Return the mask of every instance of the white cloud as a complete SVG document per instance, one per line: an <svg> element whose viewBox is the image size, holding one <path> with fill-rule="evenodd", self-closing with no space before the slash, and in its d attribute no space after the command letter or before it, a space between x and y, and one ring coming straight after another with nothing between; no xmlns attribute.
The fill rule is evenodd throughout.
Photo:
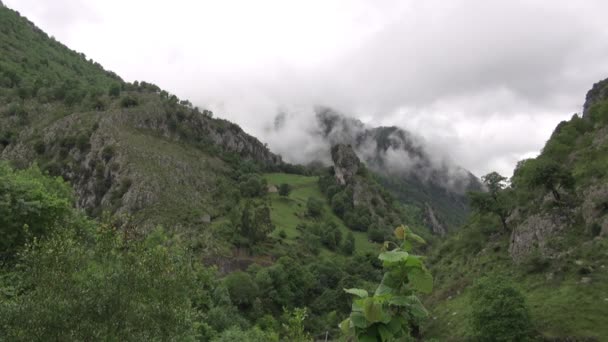
<svg viewBox="0 0 608 342"><path fill-rule="evenodd" d="M518 158L539 150L556 124L581 108L585 93L595 81L608 76L608 28L605 24L608 3L600 0L574 1L513 0L509 1L441 0L409 1L322 0L296 1L281 0L171 1L115 0L97 1L59 0L51 2L36 0L5 0L6 5L17 10L70 47L86 54L128 80L148 80L199 105L215 108L216 113L235 121L279 152L294 147L303 161L316 144L305 135L314 104L332 106L372 124L396 125L404 127L425 138L433 150L446 155L479 175L494 169L509 175ZM291 134L283 136L269 135L267 129L280 108L297 108Z"/></svg>

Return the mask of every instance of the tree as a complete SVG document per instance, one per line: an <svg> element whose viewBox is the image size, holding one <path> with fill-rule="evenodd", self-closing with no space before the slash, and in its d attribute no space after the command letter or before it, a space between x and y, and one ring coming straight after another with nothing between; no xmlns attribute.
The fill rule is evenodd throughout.
<svg viewBox="0 0 608 342"><path fill-rule="evenodd" d="M109 96L113 97L117 97L120 95L121 89L120 85L118 84L114 84L110 86L108 93Z"/></svg>
<svg viewBox="0 0 608 342"><path fill-rule="evenodd" d="M321 241L328 249L332 250L336 250L340 244L342 239L342 233L338 227L333 221L329 221L324 223L321 228Z"/></svg>
<svg viewBox="0 0 608 342"><path fill-rule="evenodd" d="M270 209L265 203L257 204L248 200L243 209L241 216L240 229L242 236L248 239L249 243L255 244L266 239L266 238L274 229L270 216Z"/></svg>
<svg viewBox="0 0 608 342"><path fill-rule="evenodd" d="M192 298L204 298L204 288L209 288L212 275L200 267L194 267L184 249L166 244L167 236L160 230L154 231L145 239L138 241L126 241L114 227L101 225L88 238L82 238L75 231L64 230L46 239L35 241L21 253L20 266L13 277L18 282L10 285L16 290L13 295L0 301L0 340L13 341L17 340L36 341L48 340L59 341L75 340L86 341L102 339L120 341L176 340L194 340L198 333L199 314L193 304Z"/></svg>
<svg viewBox="0 0 608 342"><path fill-rule="evenodd" d="M551 192L554 198L558 202L562 201L558 190L562 188L564 189L571 190L574 188L575 181L570 171L565 169L562 165L552 160L542 159L539 158L535 161L528 179L530 185L534 187L542 187Z"/></svg>
<svg viewBox="0 0 608 342"><path fill-rule="evenodd" d="M352 232L349 232L346 237L343 243L341 248L343 253L347 255L352 255L355 249L355 240L354 236Z"/></svg>
<svg viewBox="0 0 608 342"><path fill-rule="evenodd" d="M482 177L482 181L488 191L486 192L468 192L471 207L483 214L494 214L499 218L504 231L508 233L509 229L506 221L513 209L511 189L506 189L506 178L496 172L492 172Z"/></svg>
<svg viewBox="0 0 608 342"><path fill-rule="evenodd" d="M347 211L352 208L352 204L351 199L347 191L342 191L335 194L331 199L331 203L332 209L338 217L343 218Z"/></svg>
<svg viewBox="0 0 608 342"><path fill-rule="evenodd" d="M121 99L120 103L123 108L128 108L132 107L137 106L139 102L138 102L137 98L136 98L132 96L126 96Z"/></svg>
<svg viewBox="0 0 608 342"><path fill-rule="evenodd" d="M17 249L23 246L29 237L41 237L64 223L71 213L72 194L69 185L59 178L52 178L42 174L37 166L21 171L15 171L4 163L0 163L0 233L2 237L0 241L1 258L11 258Z"/></svg>
<svg viewBox="0 0 608 342"><path fill-rule="evenodd" d="M224 283L230 295L232 303L242 308L251 306L254 300L258 295L258 287L249 274L241 271L231 272L224 280Z"/></svg>
<svg viewBox="0 0 608 342"><path fill-rule="evenodd" d="M479 279L472 289L470 297L470 304L472 312L470 324L475 337L480 341L525 341L529 339L532 328L529 312L522 294L510 284L508 280L501 277L487 277Z"/></svg>
<svg viewBox="0 0 608 342"><path fill-rule="evenodd" d="M244 197L260 197L267 193L268 189L267 188L267 183L266 179L254 174L248 174L243 176L239 184L239 189L241 193Z"/></svg>
<svg viewBox="0 0 608 342"><path fill-rule="evenodd" d="M284 197L288 197L291 191L292 190L290 185L286 183L282 183L279 187L279 195Z"/></svg>
<svg viewBox="0 0 608 342"><path fill-rule="evenodd" d="M321 216L323 211L323 203L318 199L313 197L309 197L307 201L307 211L309 215L316 218Z"/></svg>

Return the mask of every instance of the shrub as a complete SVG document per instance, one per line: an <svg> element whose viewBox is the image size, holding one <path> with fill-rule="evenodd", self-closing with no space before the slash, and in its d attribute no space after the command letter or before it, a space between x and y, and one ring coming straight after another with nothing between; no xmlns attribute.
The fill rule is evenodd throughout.
<svg viewBox="0 0 608 342"><path fill-rule="evenodd" d="M121 99L120 103L123 108L128 108L133 107L138 105L138 100L135 98L131 96L126 96Z"/></svg>
<svg viewBox="0 0 608 342"><path fill-rule="evenodd" d="M345 239L344 239L343 243L341 247L342 252L347 255L352 255L355 249L355 241L354 236L352 232L349 232Z"/></svg>
<svg viewBox="0 0 608 342"><path fill-rule="evenodd" d="M14 171L4 163L0 163L0 199L0 232L3 237L0 241L0 257L11 257L17 249L25 243L28 237L39 237L51 230L69 214L71 206L71 191L69 186L60 179L46 176L36 167L21 171Z"/></svg>
<svg viewBox="0 0 608 342"><path fill-rule="evenodd" d="M117 97L120 95L121 89L119 84L114 84L111 86L110 87L108 92L109 96L116 97Z"/></svg>
<svg viewBox="0 0 608 342"><path fill-rule="evenodd" d="M280 196L286 197L289 196L290 193L292 189L290 185L285 183L281 183L283 184L280 184L279 189L278 191Z"/></svg>
<svg viewBox="0 0 608 342"><path fill-rule="evenodd" d="M283 239L287 238L287 235L285 231L284 230L280 230L278 234L281 239Z"/></svg>
<svg viewBox="0 0 608 342"><path fill-rule="evenodd" d="M237 271L232 273L231 273L224 279L224 283L229 293L232 302L240 307L247 307L251 305L258 294L258 287L249 274L241 271Z"/></svg>
<svg viewBox="0 0 608 342"><path fill-rule="evenodd" d="M318 199L313 197L309 197L307 203L307 211L310 216L315 217L319 217L322 215L323 207L323 203Z"/></svg>
<svg viewBox="0 0 608 342"><path fill-rule="evenodd" d="M116 153L115 147L112 145L107 145L102 149L101 156L104 160L104 161L108 162L109 160L113 158Z"/></svg>
<svg viewBox="0 0 608 342"><path fill-rule="evenodd" d="M512 286L508 280L501 277L485 277L478 280L472 289L470 300L471 312L471 316L470 325L472 332L479 341L525 341L529 339L532 331L532 326L528 309L523 296L517 289Z"/></svg>
<svg viewBox="0 0 608 342"><path fill-rule="evenodd" d="M40 155L44 154L46 150L46 146L44 142L40 140L34 144L34 149L36 153Z"/></svg>

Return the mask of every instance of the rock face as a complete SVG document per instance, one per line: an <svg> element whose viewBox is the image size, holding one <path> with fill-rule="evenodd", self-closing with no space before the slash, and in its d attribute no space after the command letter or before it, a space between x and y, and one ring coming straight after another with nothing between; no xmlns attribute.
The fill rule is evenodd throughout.
<svg viewBox="0 0 608 342"><path fill-rule="evenodd" d="M334 165L335 176L337 181L341 186L350 183L359 170L360 162L351 145L338 144L331 147L331 154Z"/></svg>
<svg viewBox="0 0 608 342"><path fill-rule="evenodd" d="M558 232L562 230L568 226L568 222L566 218L556 215L552 215L548 213L543 213L529 216L513 230L509 250L511 257L515 262L521 262L528 256L537 249L542 255L546 256L551 252L547 245L548 240Z"/></svg>
<svg viewBox="0 0 608 342"><path fill-rule="evenodd" d="M608 184L602 184L590 188L585 191L583 195L584 200L581 207L582 215L586 225L590 227L598 224L600 232L599 232L601 236L608 236Z"/></svg>
<svg viewBox="0 0 608 342"><path fill-rule="evenodd" d="M266 146L255 138L245 133L239 126L224 120L214 119L184 106L165 107L157 94L139 93L141 104L128 110L111 108L107 110L90 113L75 112L39 127L24 129L13 143L0 150L0 158L12 161L16 165L24 167L36 162L53 175L60 175L72 185L77 199L77 206L96 216L104 211L137 216L141 219L140 226L171 223L153 221L170 216L161 211L167 210L173 213L182 209L189 222L208 223L207 216L213 217L217 210L217 198L225 192L219 188L230 165L220 158L228 156L253 161L270 169L283 163L280 156L271 153ZM31 112L32 120L37 123L36 116L45 114ZM32 141L37 141L40 146L37 151ZM4 124L4 118L0 118L0 127Z"/></svg>
<svg viewBox="0 0 608 342"><path fill-rule="evenodd" d="M601 81L594 84L591 90L590 89L586 95L586 99L583 108L583 117L587 117L589 110L594 104L604 100L608 99L608 78Z"/></svg>
<svg viewBox="0 0 608 342"><path fill-rule="evenodd" d="M425 220L427 224L427 225L431 227L431 231L435 234L443 236L447 233L447 230L443 224L441 224L437 218L431 206L427 203L425 203Z"/></svg>
<svg viewBox="0 0 608 342"><path fill-rule="evenodd" d="M481 191L481 185L478 179L468 171L456 165L446 158L441 158L427 149L423 140L410 132L397 127L368 127L358 120L346 117L329 108L321 107L316 109L318 128L318 140L326 142L331 146L342 145L350 145L364 164L378 176L378 181L402 203L418 207L424 213L427 204L432 208L434 217L446 230L458 228L466 219L469 209L466 191Z"/></svg>

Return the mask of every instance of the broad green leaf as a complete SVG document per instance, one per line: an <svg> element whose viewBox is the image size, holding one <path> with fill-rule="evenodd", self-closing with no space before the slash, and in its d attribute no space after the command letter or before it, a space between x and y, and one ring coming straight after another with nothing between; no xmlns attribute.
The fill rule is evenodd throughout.
<svg viewBox="0 0 608 342"><path fill-rule="evenodd" d="M419 318L426 318L430 315L429 314L425 307L419 302L417 303L412 303L409 307L410 312L414 317Z"/></svg>
<svg viewBox="0 0 608 342"><path fill-rule="evenodd" d="M384 252L379 255L380 260L393 263L394 262L405 261L408 257L408 253L404 251L392 250L394 251Z"/></svg>
<svg viewBox="0 0 608 342"><path fill-rule="evenodd" d="M408 231L407 235L408 239L419 243L422 244L426 244L426 242L423 238L416 234L410 231Z"/></svg>
<svg viewBox="0 0 608 342"><path fill-rule="evenodd" d="M389 341L392 339L393 335L389 329L384 325L379 325L377 329L382 341Z"/></svg>
<svg viewBox="0 0 608 342"><path fill-rule="evenodd" d="M365 300L364 309L364 314L367 321L374 323L381 321L383 319L382 310L383 310L382 305L374 300L374 298L368 298Z"/></svg>
<svg viewBox="0 0 608 342"><path fill-rule="evenodd" d="M366 298L368 297L368 293L366 290L355 288L351 288L349 289L342 289L347 293L352 294L357 296L361 298Z"/></svg>
<svg viewBox="0 0 608 342"><path fill-rule="evenodd" d="M400 306L402 306L404 307L411 304L411 300L407 297L409 296L396 296L392 298L387 302L391 305Z"/></svg>
<svg viewBox="0 0 608 342"><path fill-rule="evenodd" d="M398 288L403 281L405 280L403 275L401 271L399 270L393 270L385 273L382 280L381 284L394 289Z"/></svg>
<svg viewBox="0 0 608 342"><path fill-rule="evenodd" d="M374 295L377 296L379 296L392 293L393 291L393 289L381 283L376 290Z"/></svg>
<svg viewBox="0 0 608 342"><path fill-rule="evenodd" d="M359 342L376 342L378 341L376 336L375 335L368 332L365 333L360 335L357 338Z"/></svg>
<svg viewBox="0 0 608 342"><path fill-rule="evenodd" d="M407 260L406 262L406 266L413 267L418 267L422 268L423 266L423 264L420 256L410 255Z"/></svg>
<svg viewBox="0 0 608 342"><path fill-rule="evenodd" d="M405 319L401 316L394 316L387 325L387 328L394 334L392 335L397 335L403 328L403 327L406 323Z"/></svg>
<svg viewBox="0 0 608 342"><path fill-rule="evenodd" d="M339 324L339 327L344 335L347 335L353 327L352 319L348 318L344 320Z"/></svg>
<svg viewBox="0 0 608 342"><path fill-rule="evenodd" d="M433 286L433 278L431 274L425 269L417 268L412 268L408 274L409 283L412 288L420 292L427 293L431 293Z"/></svg>
<svg viewBox="0 0 608 342"><path fill-rule="evenodd" d="M350 317L352 323L354 327L360 328L363 329L369 326L369 323L362 312L353 312Z"/></svg>
<svg viewBox="0 0 608 342"><path fill-rule="evenodd" d="M357 299L359 300L354 300L352 304L352 311L355 312L363 312L364 299Z"/></svg>
<svg viewBox="0 0 608 342"><path fill-rule="evenodd" d="M412 250L413 246L410 240L404 240L401 246L402 249L408 252Z"/></svg>

